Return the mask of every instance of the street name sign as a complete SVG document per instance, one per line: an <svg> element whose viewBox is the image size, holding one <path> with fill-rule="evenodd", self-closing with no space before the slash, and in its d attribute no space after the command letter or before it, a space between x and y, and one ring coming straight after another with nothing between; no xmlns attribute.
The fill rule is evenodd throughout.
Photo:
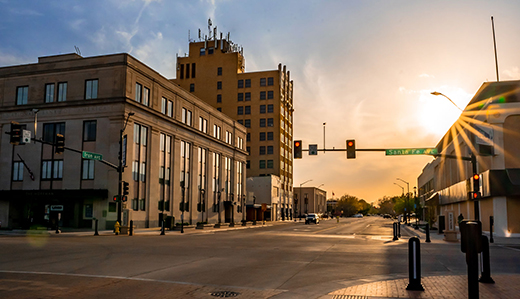
<svg viewBox="0 0 520 299"><path fill-rule="evenodd" d="M435 148L411 148L409 149L386 149L385 151L387 156L396 155L434 155L438 154L438 150Z"/></svg>
<svg viewBox="0 0 520 299"><path fill-rule="evenodd" d="M94 153L83 151L82 154L82 158L87 159L96 160L101 161L102 160L102 156L103 155Z"/></svg>

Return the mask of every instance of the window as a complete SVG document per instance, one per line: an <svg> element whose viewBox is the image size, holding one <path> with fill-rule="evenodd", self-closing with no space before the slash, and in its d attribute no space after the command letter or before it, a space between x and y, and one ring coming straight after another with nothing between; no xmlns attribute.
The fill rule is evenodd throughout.
<svg viewBox="0 0 520 299"><path fill-rule="evenodd" d="M169 100L168 99L167 108L167 116L172 117L173 117L173 102Z"/></svg>
<svg viewBox="0 0 520 299"><path fill-rule="evenodd" d="M184 79L184 64L181 64L180 67L180 73L179 71L180 75L180 79Z"/></svg>
<svg viewBox="0 0 520 299"><path fill-rule="evenodd" d="M220 139L221 135L221 127L217 125L214 125L213 133L213 137L214 137L218 139Z"/></svg>
<svg viewBox="0 0 520 299"><path fill-rule="evenodd" d="M208 48L208 54L210 54L210 55L214 53L214 49L215 48L212 47Z"/></svg>
<svg viewBox="0 0 520 299"><path fill-rule="evenodd" d="M142 99L142 85L138 83L136 83L135 97L135 101L139 103L141 103Z"/></svg>
<svg viewBox="0 0 520 299"><path fill-rule="evenodd" d="M266 139L266 133L264 132L260 132L260 136L259 134L260 138L260 141L265 141Z"/></svg>
<svg viewBox="0 0 520 299"><path fill-rule="evenodd" d="M219 94L217 96L217 103L221 103L222 101L222 96L223 95Z"/></svg>
<svg viewBox="0 0 520 299"><path fill-rule="evenodd" d="M23 162L13 162L13 172L12 181L23 181L23 173L24 167Z"/></svg>
<svg viewBox="0 0 520 299"><path fill-rule="evenodd" d="M244 80L238 80L238 88L243 88L244 86Z"/></svg>
<svg viewBox="0 0 520 299"><path fill-rule="evenodd" d="M54 94L55 84L46 84L45 87L45 103L49 103L54 102Z"/></svg>
<svg viewBox="0 0 520 299"><path fill-rule="evenodd" d="M226 132L226 143L231 144L232 144L233 138L233 136L231 132L227 131Z"/></svg>
<svg viewBox="0 0 520 299"><path fill-rule="evenodd" d="M242 120L238 120L237 122L242 125L244 124L244 121Z"/></svg>
<svg viewBox="0 0 520 299"><path fill-rule="evenodd" d="M266 78L260 78L260 86L266 86Z"/></svg>
<svg viewBox="0 0 520 299"><path fill-rule="evenodd" d="M218 81L217 84L217 89L220 90L222 89L222 81Z"/></svg>
<svg viewBox="0 0 520 299"><path fill-rule="evenodd" d="M265 114L266 112L266 105L260 105L260 112L261 114Z"/></svg>
<svg viewBox="0 0 520 299"><path fill-rule="evenodd" d="M28 103L28 86L25 86L21 87L17 87L17 99L16 104L19 105L24 105Z"/></svg>
<svg viewBox="0 0 520 299"><path fill-rule="evenodd" d="M132 177L134 181L138 181L139 165L139 161L133 161L132 166Z"/></svg>
<svg viewBox="0 0 520 299"><path fill-rule="evenodd" d="M222 112L222 108L220 106L219 108L218 106L217 111Z"/></svg>
<svg viewBox="0 0 520 299"><path fill-rule="evenodd" d="M207 120L202 117L199 117L199 130L203 132L203 133L207 133Z"/></svg>
<svg viewBox="0 0 520 299"><path fill-rule="evenodd" d="M247 128L251 128L251 121L250 119L246 119L244 123L244 126Z"/></svg>
<svg viewBox="0 0 520 299"><path fill-rule="evenodd" d="M274 125L274 120L273 118L269 118L268 117L267 122L268 127L273 127Z"/></svg>
<svg viewBox="0 0 520 299"><path fill-rule="evenodd" d="M217 70L217 76L221 76L222 74L222 67L218 67Z"/></svg>
<svg viewBox="0 0 520 299"><path fill-rule="evenodd" d="M196 63L192 63L192 78L195 78L196 76Z"/></svg>
<svg viewBox="0 0 520 299"><path fill-rule="evenodd" d="M146 180L146 162L142 162L141 165L140 174L140 178L141 182L145 182Z"/></svg>
<svg viewBox="0 0 520 299"><path fill-rule="evenodd" d="M250 160L247 160L246 163L246 169L250 169Z"/></svg>
<svg viewBox="0 0 520 299"><path fill-rule="evenodd" d="M260 94L260 100L265 100L266 98L266 91L261 91Z"/></svg>
<svg viewBox="0 0 520 299"><path fill-rule="evenodd" d="M162 96L161 103L161 113L166 114L167 108L167 99L163 97Z"/></svg>
<svg viewBox="0 0 520 299"><path fill-rule="evenodd" d="M268 91L268 99L273 99L274 97L274 92L272 91Z"/></svg>
<svg viewBox="0 0 520 299"><path fill-rule="evenodd" d="M251 141L251 137L250 133L247 133L246 136L246 141L250 142Z"/></svg>
<svg viewBox="0 0 520 299"><path fill-rule="evenodd" d="M51 123L47 124L43 124L43 140L48 142L55 143L56 134L61 134L65 136L65 123Z"/></svg>
<svg viewBox="0 0 520 299"><path fill-rule="evenodd" d="M246 149L249 154L250 154L251 150L250 152L250 147L248 146L247 145Z"/></svg>
<svg viewBox="0 0 520 299"><path fill-rule="evenodd" d="M63 160L43 160L42 163L42 174L41 176L42 180L58 179L62 179L63 175Z"/></svg>
<svg viewBox="0 0 520 299"><path fill-rule="evenodd" d="M214 193L213 196L213 212L217 212L218 210L218 203L219 205L218 197L220 193L220 166L221 162L220 161L221 157L220 154L214 153L212 153L213 157L213 171L212 188Z"/></svg>
<svg viewBox="0 0 520 299"><path fill-rule="evenodd" d="M189 203L186 206L186 211L189 211L190 193L191 181L190 183L191 157L191 144L187 142L181 140L180 153L180 178L181 192L184 192L183 197L185 203Z"/></svg>
<svg viewBox="0 0 520 299"><path fill-rule="evenodd" d="M60 82L62 83L58 83L58 102L61 102L66 101L67 91L67 82Z"/></svg>
<svg viewBox="0 0 520 299"><path fill-rule="evenodd" d="M96 133L97 123L94 119L94 121L84 121L83 136L83 141L95 141L96 139Z"/></svg>
<svg viewBox="0 0 520 299"><path fill-rule="evenodd" d="M274 85L274 78L273 77L269 77L268 80L268 86L270 86Z"/></svg>
<svg viewBox="0 0 520 299"><path fill-rule="evenodd" d="M140 199L139 202L139 208L141 211L145 211L146 204L146 200L144 199Z"/></svg>
<svg viewBox="0 0 520 299"><path fill-rule="evenodd" d="M237 114L239 115L243 115L243 110L244 112L243 108L245 107L241 106L238 106L237 109Z"/></svg>
<svg viewBox="0 0 520 299"><path fill-rule="evenodd" d="M246 79L245 82L245 86L246 88L250 88L251 86L251 79Z"/></svg>
<svg viewBox="0 0 520 299"><path fill-rule="evenodd" d="M242 93L238 93L238 101L243 101L244 99L244 94Z"/></svg>
<svg viewBox="0 0 520 299"><path fill-rule="evenodd" d="M268 107L268 111L266 112L270 113L273 113L274 111L274 105L273 104L269 104Z"/></svg>
<svg viewBox="0 0 520 299"><path fill-rule="evenodd" d="M190 78L190 64L188 64L190 63L186 64L186 77L187 79Z"/></svg>
<svg viewBox="0 0 520 299"><path fill-rule="evenodd" d="M195 92L195 85L196 84L192 83L190 85L190 92Z"/></svg>
<svg viewBox="0 0 520 299"><path fill-rule="evenodd" d="M243 149L243 138L239 137L237 137L237 145L236 145L239 149Z"/></svg>
<svg viewBox="0 0 520 299"><path fill-rule="evenodd" d="M86 80L85 89L85 99L96 99L98 96L98 80L96 79L92 80Z"/></svg>
<svg viewBox="0 0 520 299"><path fill-rule="evenodd" d="M85 180L93 180L94 178L94 160L90 160L84 159L82 165L82 179Z"/></svg>
<svg viewBox="0 0 520 299"><path fill-rule="evenodd" d="M244 113L244 114L248 115L251 114L251 106L245 106Z"/></svg>
<svg viewBox="0 0 520 299"><path fill-rule="evenodd" d="M273 140L274 139L274 135L273 132L267 132L267 140Z"/></svg>
<svg viewBox="0 0 520 299"><path fill-rule="evenodd" d="M259 163L259 168L261 169L265 169L266 167L266 161L264 160L260 160Z"/></svg>
<svg viewBox="0 0 520 299"><path fill-rule="evenodd" d="M260 119L260 127L266 127L266 119L264 118L262 119Z"/></svg>
<svg viewBox="0 0 520 299"><path fill-rule="evenodd" d="M265 155L266 153L266 147L264 146L260 146L260 149L259 154L261 155Z"/></svg>
<svg viewBox="0 0 520 299"><path fill-rule="evenodd" d="M205 52L206 54L205 48L200 48L200 56L205 56Z"/></svg>
<svg viewBox="0 0 520 299"><path fill-rule="evenodd" d="M245 95L245 101L251 101L251 93L250 92L246 92Z"/></svg>
<svg viewBox="0 0 520 299"><path fill-rule="evenodd" d="M274 163L273 160L267 160L267 168L273 169L272 168L274 167Z"/></svg>
<svg viewBox="0 0 520 299"><path fill-rule="evenodd" d="M191 121L192 112L189 110L185 108L182 108L182 122L190 126L192 125L192 119Z"/></svg>
<svg viewBox="0 0 520 299"><path fill-rule="evenodd" d="M142 104L146 106L150 106L149 105L150 89L145 87L144 86L142 100Z"/></svg>
<svg viewBox="0 0 520 299"><path fill-rule="evenodd" d="M274 152L274 147L272 146L267 146L267 154L273 154Z"/></svg>

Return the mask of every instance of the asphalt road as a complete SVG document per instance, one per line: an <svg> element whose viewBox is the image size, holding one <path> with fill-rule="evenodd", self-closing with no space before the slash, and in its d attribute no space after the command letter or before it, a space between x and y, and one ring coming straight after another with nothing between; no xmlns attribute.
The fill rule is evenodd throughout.
<svg viewBox="0 0 520 299"><path fill-rule="evenodd" d="M0 298L143 298L214 298L218 295L235 296L239 298L317 298L335 290L356 284L394 277L408 277L408 250L406 230L402 230L402 239L392 242L392 220L377 217L343 218L338 224L335 220L324 220L319 225L289 222L251 229L185 234L170 232L164 236L154 235L114 236L68 236L64 235L14 236L0 236ZM459 244L447 243L423 243L421 247L423 275L445 275L466 273L465 259ZM520 273L520 251L502 247L491 247L492 271L499 273Z"/></svg>

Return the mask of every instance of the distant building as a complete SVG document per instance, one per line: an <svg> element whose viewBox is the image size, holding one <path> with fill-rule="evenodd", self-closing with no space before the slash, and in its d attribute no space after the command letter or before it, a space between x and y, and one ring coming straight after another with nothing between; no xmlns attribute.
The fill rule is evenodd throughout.
<svg viewBox="0 0 520 299"><path fill-rule="evenodd" d="M494 221L494 234L507 237L520 236L520 176L520 81L504 81L502 82L487 82L482 85L465 109L462 115L439 142L437 148L440 154L468 158L474 152L477 156L477 172L480 176L478 190L481 195L477 205L483 231L490 232L490 216ZM418 178L419 194L421 201L426 208L426 215L449 232L456 232L458 225L457 217L462 214L463 219L475 219L474 199L469 199L469 192L473 191L472 177L473 173L471 161L439 157L426 165Z"/></svg>
<svg viewBox="0 0 520 299"><path fill-rule="evenodd" d="M290 218L288 214L282 214L282 211L279 207L281 203L280 198L281 182L280 178L274 175L267 175L269 176L253 177L248 177L246 181L247 198L248 216L247 214L248 220L254 220L254 213L256 213L256 220L263 220L274 221L285 220ZM288 213L287 208L284 212Z"/></svg>
<svg viewBox="0 0 520 299"><path fill-rule="evenodd" d="M193 224L200 221L218 223L220 210L222 222L239 222L243 216L234 206L244 206L245 199L246 128L186 91L127 53L83 58L75 53L39 58L38 63L0 68L0 168L3 173L0 177L0 220L2 227L23 228L34 226L54 226L60 213L62 226L77 228L93 228L95 219L99 219L100 229L112 229L118 217L118 204L113 198L118 194L119 182L117 170L121 130L124 129L123 159L126 163L122 180L129 183L128 201L122 204L122 224L127 226L130 219L138 227L158 227L163 218L173 222L180 222L182 214L185 222ZM16 121L45 144L32 141L24 145L11 145L9 133L12 121ZM56 154L53 145L57 134L64 135L66 148L64 154ZM101 154L103 161L83 158L82 152ZM185 202L185 212L181 211L181 202Z"/></svg>
<svg viewBox="0 0 520 299"><path fill-rule="evenodd" d="M309 213L323 214L327 212L327 202L326 197L327 195L325 190L319 189L315 187L295 187L294 192L297 217L303 216Z"/></svg>
<svg viewBox="0 0 520 299"><path fill-rule="evenodd" d="M189 44L189 53L182 57L178 57L175 83L230 117L247 128L246 147L250 155L247 159L246 176L251 177L274 175L281 179L280 200L275 215L293 215L293 157L292 151L293 129L293 82L290 78L290 72L280 64L277 69L264 71L245 72L245 60L242 48L232 42L229 37L217 36L216 26L209 36L200 36L198 41L191 40Z"/></svg>

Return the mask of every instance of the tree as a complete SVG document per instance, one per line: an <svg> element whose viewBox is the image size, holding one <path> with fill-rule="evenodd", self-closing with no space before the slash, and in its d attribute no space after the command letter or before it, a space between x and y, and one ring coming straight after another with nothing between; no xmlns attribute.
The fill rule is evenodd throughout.
<svg viewBox="0 0 520 299"><path fill-rule="evenodd" d="M336 209L343 212L343 216L351 216L357 213L361 210L362 210L362 206L357 197L349 195L343 195L338 201L337 207Z"/></svg>

